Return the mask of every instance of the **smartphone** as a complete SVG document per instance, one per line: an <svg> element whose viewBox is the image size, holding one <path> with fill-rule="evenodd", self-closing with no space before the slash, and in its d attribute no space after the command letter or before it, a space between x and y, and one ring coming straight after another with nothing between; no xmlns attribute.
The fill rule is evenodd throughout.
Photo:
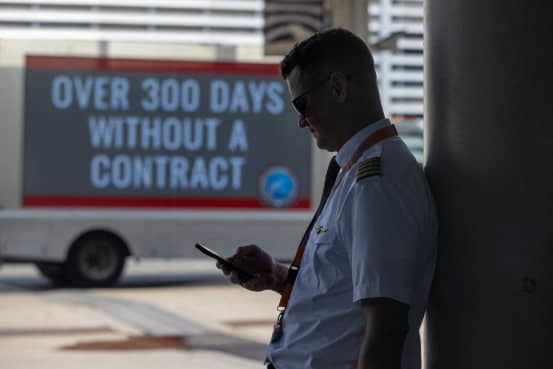
<svg viewBox="0 0 553 369"><path fill-rule="evenodd" d="M254 278L253 274L238 267L228 261L212 250L203 245L199 243L196 243L195 247L204 254L215 259L228 268L228 269L236 271L241 282L245 282L249 280Z"/></svg>

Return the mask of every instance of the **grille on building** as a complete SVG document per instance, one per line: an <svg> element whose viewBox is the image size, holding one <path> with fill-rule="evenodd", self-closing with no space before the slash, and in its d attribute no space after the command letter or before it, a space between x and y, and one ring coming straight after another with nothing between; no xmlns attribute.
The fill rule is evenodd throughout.
<svg viewBox="0 0 553 369"><path fill-rule="evenodd" d="M199 43L261 46L263 42L262 30L263 24L263 0L0 0L0 38L88 40Z"/></svg>
<svg viewBox="0 0 553 369"><path fill-rule="evenodd" d="M385 111L395 121L405 121L421 123L423 114L423 0L372 0L369 9L369 15L370 41L374 42L396 32L406 32L403 36L399 38L396 50L382 51L375 53L375 60L379 77L381 96Z"/></svg>

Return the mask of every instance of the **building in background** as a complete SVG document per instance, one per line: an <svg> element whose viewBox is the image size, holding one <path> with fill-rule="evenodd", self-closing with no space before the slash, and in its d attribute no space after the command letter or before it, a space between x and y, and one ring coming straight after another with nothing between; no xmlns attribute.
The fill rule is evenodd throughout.
<svg viewBox="0 0 553 369"><path fill-rule="evenodd" d="M253 50L257 49L260 56L263 51L263 22L264 0L259 0L0 0L0 39L65 39L107 41L216 44L221 45L221 58L232 57L232 47L249 47ZM369 11L370 42L373 43L394 33L403 32L397 43L396 50L374 52L380 80L382 99L387 114L397 121L405 120L418 122L422 121L423 81L423 15L422 0L371 0Z"/></svg>
<svg viewBox="0 0 553 369"><path fill-rule="evenodd" d="M217 46L214 57L220 60L248 59L259 60L264 58L264 0L258 0L0 0L0 39L44 40L49 41L58 39L88 41L97 41L102 55L108 56L115 47L120 55L121 49L126 47L128 56L133 56L132 42L157 44L160 49L159 57L186 58L186 50L181 49L172 53L170 44L206 45ZM369 7L369 43L373 44L395 33L401 33L392 50L374 50L375 58L385 112L396 122L415 123L420 131L422 126L423 106L423 0L371 0ZM399 124L400 130L405 133L417 158L422 162L422 144L421 135L414 127L402 128L403 124ZM270 61L277 61L280 57L273 57Z"/></svg>
<svg viewBox="0 0 553 369"><path fill-rule="evenodd" d="M284 55L297 43L324 28L326 23L324 1L322 0L264 0L264 43L265 55Z"/></svg>
<svg viewBox="0 0 553 369"><path fill-rule="evenodd" d="M423 142L422 138L423 112L423 0L370 0L369 11L369 44L378 44L380 40L384 40L395 34L399 35L393 44L388 46L388 50L375 51L375 60L379 81L381 97L385 113L397 124L399 132L419 162L423 162Z"/></svg>
<svg viewBox="0 0 553 369"><path fill-rule="evenodd" d="M384 50L375 53L375 60L379 77L383 105L386 112L394 121L411 121L422 125L423 109L423 0L370 0L369 13L370 43L374 43L395 33L401 32L394 50Z"/></svg>
<svg viewBox="0 0 553 369"><path fill-rule="evenodd" d="M263 0L0 0L0 38L60 39L120 41L188 43L261 46L263 42L262 34L263 22Z"/></svg>

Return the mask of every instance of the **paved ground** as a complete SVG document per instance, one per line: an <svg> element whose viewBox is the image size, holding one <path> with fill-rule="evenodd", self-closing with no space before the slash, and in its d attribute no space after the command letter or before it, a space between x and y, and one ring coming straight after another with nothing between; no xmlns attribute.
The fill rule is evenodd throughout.
<svg viewBox="0 0 553 369"><path fill-rule="evenodd" d="M128 266L126 275L118 287L103 289L55 289L30 266L18 265L5 265L0 268L0 368L13 369L25 368L60 369L69 368L90 369L195 368L207 369L262 368L265 346L269 338L278 298L274 293L252 293L230 285L218 274L211 261L200 260L180 262L151 262Z"/></svg>
<svg viewBox="0 0 553 369"><path fill-rule="evenodd" d="M157 368L168 369L245 369L262 368L265 349L271 333L279 297L271 292L253 293L228 284L211 262L202 259L176 262L152 261L129 265L120 284L112 288L98 289L66 289L54 288L29 265L5 265L0 268L0 369L6 369L147 369Z"/></svg>

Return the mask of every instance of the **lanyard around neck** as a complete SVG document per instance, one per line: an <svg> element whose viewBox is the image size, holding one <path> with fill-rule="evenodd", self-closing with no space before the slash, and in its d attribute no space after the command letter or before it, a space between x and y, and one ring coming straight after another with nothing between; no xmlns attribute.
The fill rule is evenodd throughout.
<svg viewBox="0 0 553 369"><path fill-rule="evenodd" d="M394 125L389 125L382 128L369 135L357 148L351 157L341 170L333 187L332 192L336 190L347 172L355 165L365 151L366 151L384 139L397 136L397 131ZM282 320L283 314L288 305L289 300L293 287L301 262L310 233L318 214L316 214L307 229L298 247L294 260L289 269L288 274L288 278L283 287L279 304L277 310L280 311L278 321Z"/></svg>

